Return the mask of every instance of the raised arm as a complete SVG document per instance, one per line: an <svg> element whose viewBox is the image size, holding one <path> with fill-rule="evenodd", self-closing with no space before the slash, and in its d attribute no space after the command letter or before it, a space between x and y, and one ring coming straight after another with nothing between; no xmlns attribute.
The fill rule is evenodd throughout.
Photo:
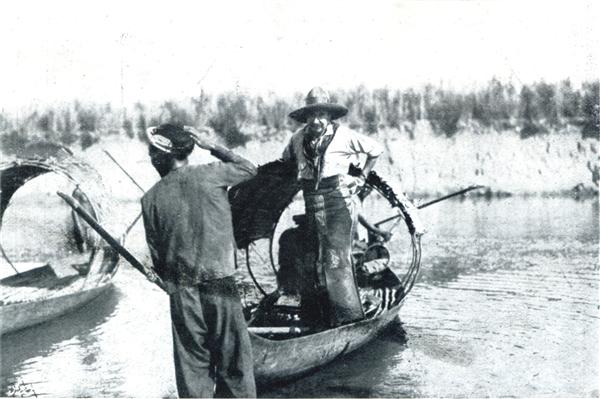
<svg viewBox="0 0 600 399"><path fill-rule="evenodd" d="M247 170L250 174L255 175L257 168L251 161L245 158L225 147L212 142L203 137L203 136L195 127L185 126L185 130L188 131L198 147L210 151L212 155L221 161L227 163L235 163L241 168Z"/></svg>
<svg viewBox="0 0 600 399"><path fill-rule="evenodd" d="M210 151L213 156L224 163L214 170L214 173L219 176L219 182L224 186L233 186L257 175L257 167L250 161L227 148L207 140L198 130L192 127L186 126L185 128L188 132L198 147Z"/></svg>

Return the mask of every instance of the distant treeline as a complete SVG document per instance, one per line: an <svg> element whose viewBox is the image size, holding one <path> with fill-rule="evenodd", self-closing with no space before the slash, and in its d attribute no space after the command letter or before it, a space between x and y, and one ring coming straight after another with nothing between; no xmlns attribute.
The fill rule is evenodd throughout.
<svg viewBox="0 0 600 399"><path fill-rule="evenodd" d="M419 89L398 90L387 88L371 90L361 87L332 93L332 100L347 106L351 110L344 121L354 128L373 134L381 129L398 129L399 134L407 134L414 139L414 127L417 121L428 121L436 133L450 137L462 130L469 129L477 132L517 130L523 138L571 127L584 137L600 137L600 81L588 82L576 88L568 79L556 84L541 82L518 87L493 78L485 87L468 92L446 89L429 85ZM78 102L33 111L26 115L15 115L0 114L0 143L4 152L14 152L33 140L53 140L69 145L78 144L85 149L107 135L123 135L144 140L146 127L168 122L211 128L231 146L242 145L252 139L266 140L283 130L293 129L297 127L286 115L303 104L303 93L290 98L264 97L231 92L222 94L211 94L201 91L198 96L182 102L167 101L154 107L138 103L131 109L116 108L109 104L101 105Z"/></svg>

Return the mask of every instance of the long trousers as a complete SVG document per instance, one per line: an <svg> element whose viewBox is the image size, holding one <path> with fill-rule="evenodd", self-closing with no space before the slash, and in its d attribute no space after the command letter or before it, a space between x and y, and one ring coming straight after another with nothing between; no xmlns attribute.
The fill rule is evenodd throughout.
<svg viewBox="0 0 600 399"><path fill-rule="evenodd" d="M177 390L180 397L257 397L254 377L251 344L239 297L233 277L218 279L190 287L182 287L170 296L170 302Z"/></svg>
<svg viewBox="0 0 600 399"><path fill-rule="evenodd" d="M307 219L307 233L306 242L311 249L306 254L317 258L312 262L315 268L318 288L316 295L311 296L317 301L323 302L321 298L326 297L329 306L321 307L308 303L306 307L324 311L322 315L332 327L363 319L364 315L355 278L351 252L354 232L357 218L354 201L348 190L342 187L338 175L322 179L318 189L314 189L314 183L310 181L303 182L303 189Z"/></svg>

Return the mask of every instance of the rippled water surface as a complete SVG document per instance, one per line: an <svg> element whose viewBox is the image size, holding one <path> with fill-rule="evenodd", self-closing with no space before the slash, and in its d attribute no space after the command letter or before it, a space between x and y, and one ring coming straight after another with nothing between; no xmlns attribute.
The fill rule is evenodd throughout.
<svg viewBox="0 0 600 399"><path fill-rule="evenodd" d="M572 199L511 198L491 201L480 200L448 201L421 210L429 231L423 238L422 274L400 312L402 327L397 323L369 345L300 380L261 392L263 396L276 397L518 396L522 397L597 396L599 371L598 206L596 201L576 201ZM65 396L169 396L175 393L167 297L123 264L111 290L82 309L47 324L2 337L2 388L21 383L34 389L38 395ZM142 255L143 236L137 232L128 244ZM391 245L399 260L402 243L396 238Z"/></svg>

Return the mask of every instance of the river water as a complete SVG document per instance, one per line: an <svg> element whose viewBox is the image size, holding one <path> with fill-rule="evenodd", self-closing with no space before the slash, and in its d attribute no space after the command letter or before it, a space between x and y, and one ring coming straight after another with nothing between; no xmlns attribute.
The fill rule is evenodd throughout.
<svg viewBox="0 0 600 399"><path fill-rule="evenodd" d="M400 312L401 321L368 345L309 376L283 386L271 387L259 394L268 397L426 397L439 396L598 397L600 312L599 307L598 203L594 200L578 201L568 198L508 198L493 200L473 199L443 202L420 211L429 231L423 238L422 273ZM39 396L173 396L175 391L167 297L123 263L111 290L79 310L46 324L2 337L1 354L2 393L11 386L32 389ZM143 236L137 232L129 243L133 248L143 246ZM399 242L392 240L392 254Z"/></svg>

